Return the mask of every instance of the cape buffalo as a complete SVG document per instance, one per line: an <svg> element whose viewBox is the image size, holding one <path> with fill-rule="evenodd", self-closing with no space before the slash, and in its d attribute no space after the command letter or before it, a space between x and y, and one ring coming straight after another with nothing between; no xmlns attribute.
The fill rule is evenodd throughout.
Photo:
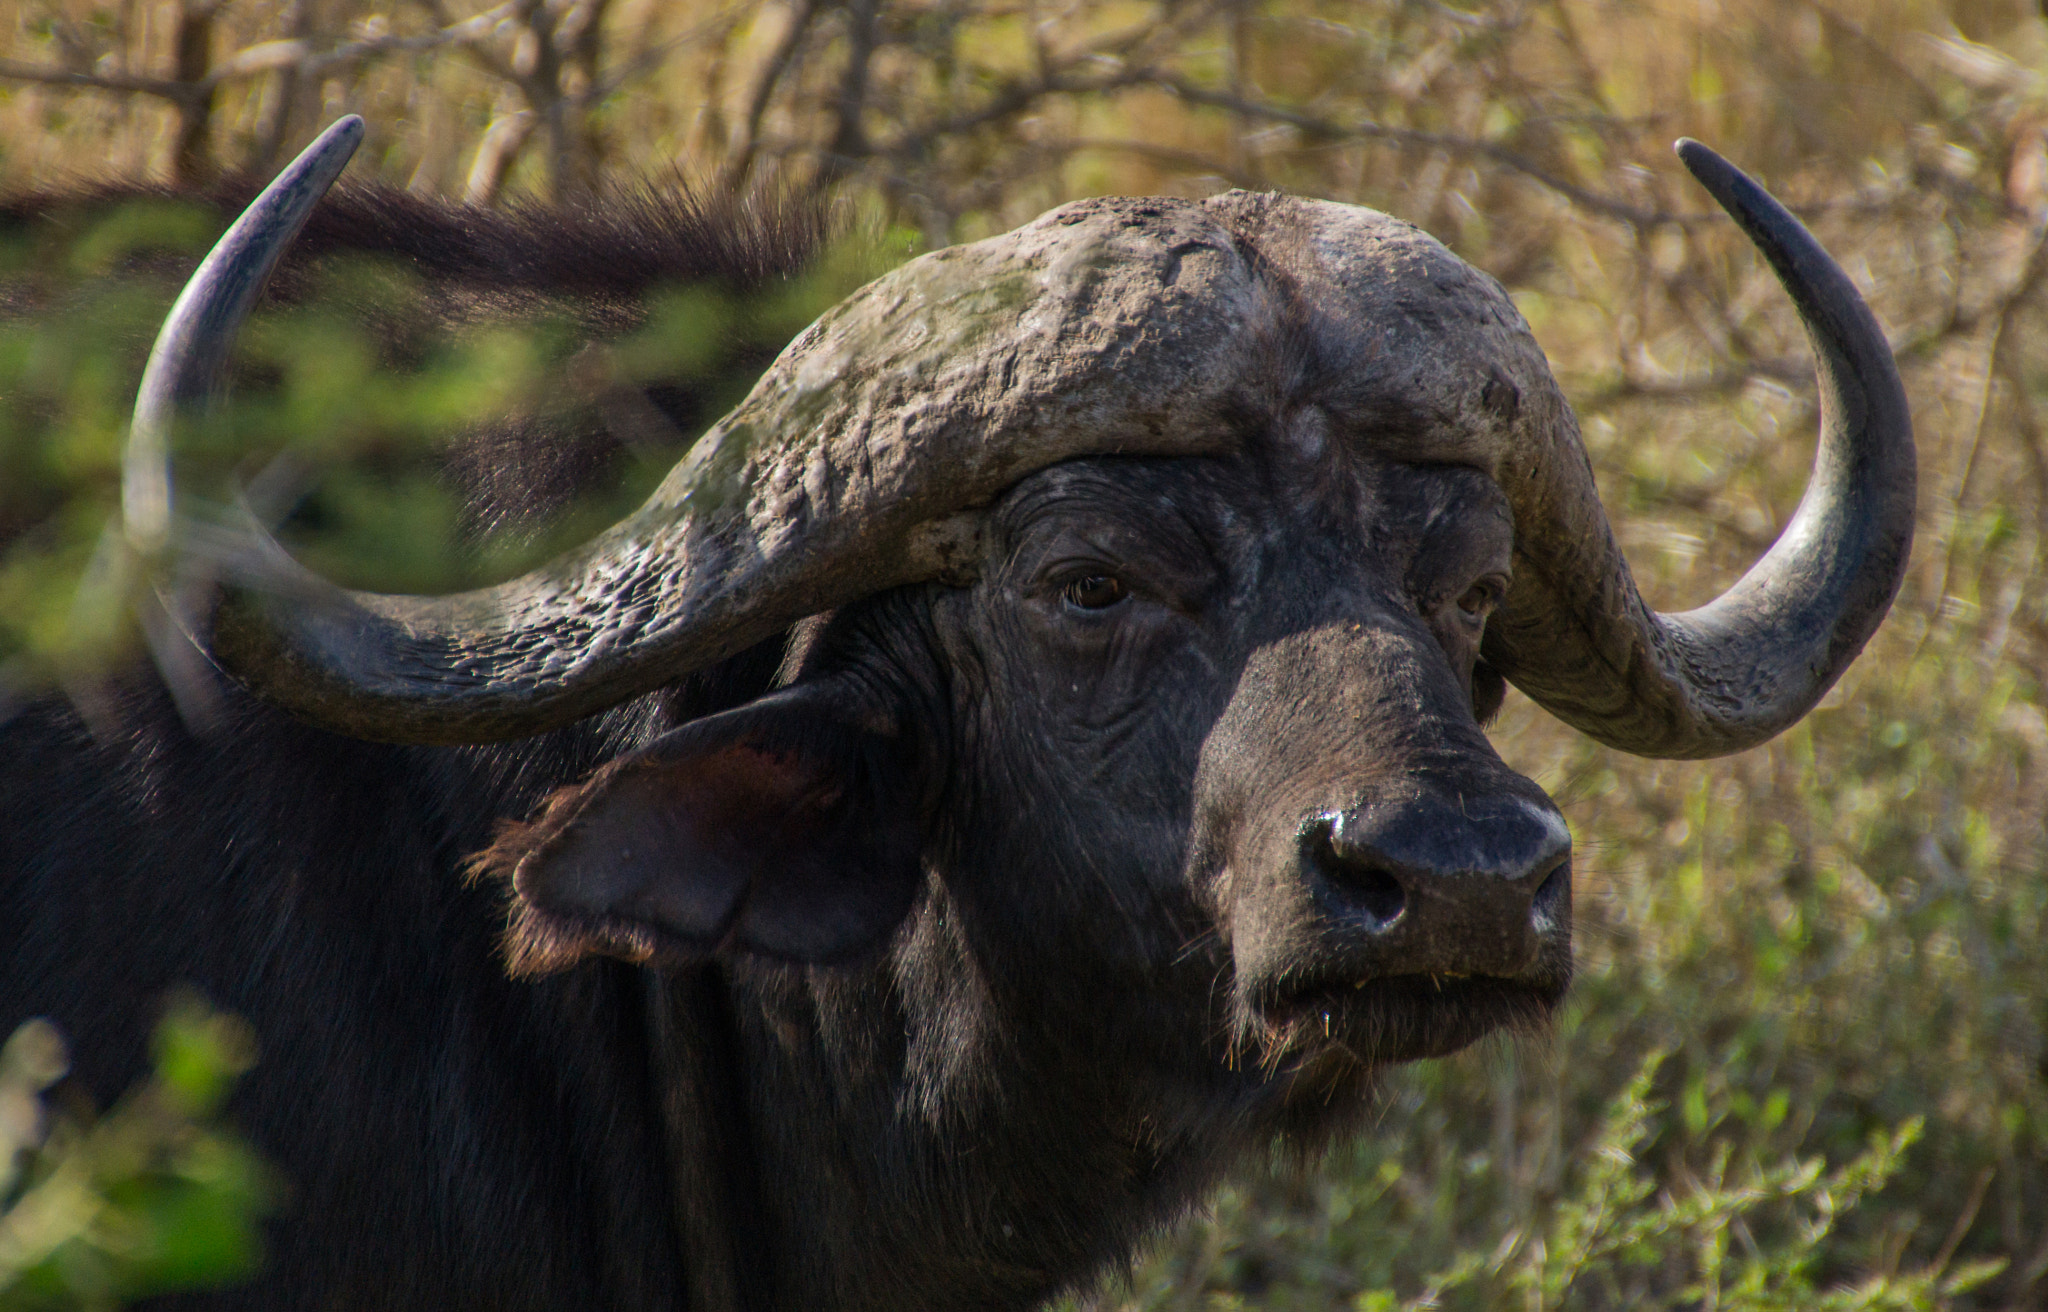
<svg viewBox="0 0 2048 1312"><path fill-rule="evenodd" d="M213 590L185 589L163 437L175 407L209 393L242 313L361 133L349 119L318 140L226 236L170 314L138 397L124 508L133 558L165 573L167 611L236 683L210 733L187 730L154 675L126 682L118 730L95 737L55 698L0 728L0 1026L43 1012L77 1036L88 1081L111 1090L136 1066L143 1004L182 979L253 1020L266 1054L234 1110L295 1186L262 1281L212 1305L257 1308L1021 1308L1101 1269L1253 1147L1355 1127L1375 1071L1548 1016L1571 973L1569 834L1543 791L1502 764L1481 730L1509 682L1598 740L1647 756L1711 756L1757 744L1800 718L1855 656L1890 604L1909 550L1916 474L1907 410L1884 336L1847 279L1799 224L1743 175L1693 142L1680 153L1776 268L1816 345L1823 430L1811 488L1779 542L1743 580L1700 611L1658 615L1642 602L1602 511L1573 416L1509 296L1422 232L1369 210L1274 195L1074 202L1004 236L920 257L824 314L628 520L525 578L447 598L352 594L304 572L253 527Z"/></svg>

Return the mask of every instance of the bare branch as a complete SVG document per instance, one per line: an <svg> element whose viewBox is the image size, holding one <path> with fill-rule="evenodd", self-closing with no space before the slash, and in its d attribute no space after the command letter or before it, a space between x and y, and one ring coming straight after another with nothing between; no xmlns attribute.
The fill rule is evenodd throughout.
<svg viewBox="0 0 2048 1312"><path fill-rule="evenodd" d="M1087 151L1106 151L1133 155L1163 164L1217 177L1235 187L1255 189L1263 184L1249 172L1236 169L1227 161L1195 152L1178 149L1136 139L1078 137L1034 143L1036 149L1051 154L1065 155Z"/></svg>
<svg viewBox="0 0 2048 1312"><path fill-rule="evenodd" d="M1490 142L1443 133L1393 127L1369 121L1346 123L1202 87L1176 75L1155 72L1143 80L1174 93L1184 101L1293 126L1308 136L1328 140L1362 139L1387 141L1482 157L1524 176L1591 213L1639 227L1725 222L1721 213L1648 210L1580 187L1516 152Z"/></svg>
<svg viewBox="0 0 2048 1312"><path fill-rule="evenodd" d="M270 101L264 113L246 167L259 174L274 172L290 129L297 103L308 81L297 67L288 66L279 70L279 76L270 90ZM292 39L302 40L313 33L313 17L309 0L288 0L282 16L281 29Z"/></svg>
<svg viewBox="0 0 2048 1312"><path fill-rule="evenodd" d="M845 7L849 25L849 47L847 63L833 108L835 120L833 133L822 157L818 185L826 187L851 171L851 162L861 160L873 153L863 122L868 94L870 66L876 46L877 0L850 0Z"/></svg>
<svg viewBox="0 0 2048 1312"><path fill-rule="evenodd" d="M1612 383L1572 397L1574 408L1581 416L1594 414L1628 400L1645 399L1670 400L1715 398L1734 395L1759 378L1794 387L1811 387L1812 371L1803 361L1781 360L1748 360L1703 374L1678 377L1647 377L1627 371Z"/></svg>
<svg viewBox="0 0 2048 1312"><path fill-rule="evenodd" d="M210 122L217 99L217 83L210 73L211 51L218 0L185 0L179 5L175 41L175 81L197 89L194 95L177 103L179 122L172 153L172 176L179 185L194 186L206 181L216 172L209 147Z"/></svg>
<svg viewBox="0 0 2048 1312"><path fill-rule="evenodd" d="M494 116L479 144L465 183L463 203L480 207L493 205L501 189L504 177L531 134L537 120L531 110L517 109Z"/></svg>
<svg viewBox="0 0 2048 1312"><path fill-rule="evenodd" d="M214 81L289 68L304 76L318 77L339 66L392 53L420 53L450 46L471 45L498 35L503 25L510 21L515 3L506 3L428 33L412 36L386 34L344 43L322 51L301 37L262 42L245 48L222 62L212 75Z"/></svg>
<svg viewBox="0 0 2048 1312"><path fill-rule="evenodd" d="M816 0L800 0L795 12L764 64L749 97L747 108L731 147L719 180L720 187L727 191L739 189L751 171L758 149L760 124L778 86L807 35L816 15Z"/></svg>
<svg viewBox="0 0 2048 1312"><path fill-rule="evenodd" d="M492 20L489 35L498 35L503 28L517 24L525 8L520 0L510 0L469 20L453 20L440 0L423 0L429 11L442 26L441 31L448 31L468 23L476 23L488 17ZM516 84L520 81L520 75L509 62L484 45L481 37L452 42L452 49L485 73L501 81Z"/></svg>
<svg viewBox="0 0 2048 1312"><path fill-rule="evenodd" d="M1022 112L1048 95L1097 93L1141 85L1153 79L1145 72L1121 70L1096 77L1078 78L1062 73L1038 80L1013 84L994 93L981 107L903 132L894 142L873 149L872 154L897 160L921 155L935 140L962 134Z"/></svg>
<svg viewBox="0 0 2048 1312"><path fill-rule="evenodd" d="M429 33L415 36L388 34L345 43L322 51L302 36L266 41L243 48L193 79L165 79L122 74L84 73L0 59L0 78L85 89L154 96L179 105L201 101L225 81L288 70L303 76L318 77L337 67L386 54L423 52L449 46L469 47L496 34L518 6L513 0ZM512 81L511 70L500 65L488 69Z"/></svg>
<svg viewBox="0 0 2048 1312"><path fill-rule="evenodd" d="M202 93L203 89L173 80L118 74L81 73L62 69L47 68L8 60L0 60L0 78L85 89L149 95L180 104Z"/></svg>

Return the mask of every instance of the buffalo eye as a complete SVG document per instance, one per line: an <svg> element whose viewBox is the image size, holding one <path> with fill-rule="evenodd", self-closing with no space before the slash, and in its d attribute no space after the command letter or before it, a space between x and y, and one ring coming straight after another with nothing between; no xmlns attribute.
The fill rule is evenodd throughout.
<svg viewBox="0 0 2048 1312"><path fill-rule="evenodd" d="M1110 608L1120 603L1129 595L1127 587L1120 579L1108 574L1091 574L1069 581L1061 590L1062 600L1071 608L1088 611L1098 611Z"/></svg>
<svg viewBox="0 0 2048 1312"><path fill-rule="evenodd" d="M1459 610L1469 617L1483 619L1499 602L1503 589L1498 581L1490 578L1475 583L1457 598L1456 603Z"/></svg>

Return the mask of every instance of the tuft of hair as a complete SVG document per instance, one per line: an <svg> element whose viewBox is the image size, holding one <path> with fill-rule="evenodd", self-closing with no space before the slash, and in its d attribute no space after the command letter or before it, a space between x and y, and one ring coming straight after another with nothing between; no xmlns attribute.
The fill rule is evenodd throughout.
<svg viewBox="0 0 2048 1312"><path fill-rule="evenodd" d="M772 189L744 195L703 192L675 173L560 206L531 201L489 208L422 196L389 185L342 183L319 204L287 257L287 268L346 251L404 258L428 281L467 285L478 289L555 296L629 296L662 284L715 282L741 291L801 272L820 252L833 229L828 205L817 195ZM267 180L238 174L195 192L148 184L105 182L69 189L29 189L0 198L0 232L143 199L195 203L217 211L224 226L252 200Z"/></svg>
<svg viewBox="0 0 2048 1312"><path fill-rule="evenodd" d="M642 963L652 958L656 946L651 939L637 943L630 932L575 924L557 916L544 915L513 890L520 863L544 847L564 830L579 810L584 796L607 771L601 770L589 781L556 789L529 820L500 819L495 827L491 844L463 861L465 882L473 886L485 882L499 883L507 897L507 921L499 943L510 975L523 979L559 972L592 955L606 955Z"/></svg>

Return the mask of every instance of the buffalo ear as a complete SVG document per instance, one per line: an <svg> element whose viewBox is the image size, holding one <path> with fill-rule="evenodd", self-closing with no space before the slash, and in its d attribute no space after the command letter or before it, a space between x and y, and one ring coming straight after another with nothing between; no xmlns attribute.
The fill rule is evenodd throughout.
<svg viewBox="0 0 2048 1312"><path fill-rule="evenodd" d="M921 884L919 809L908 748L899 735L862 722L863 708L830 678L806 682L674 730L640 752L610 763L581 785L556 793L535 821L506 827L472 867L511 875L518 903L508 945L515 972L552 969L594 951L641 960L692 960L719 951L744 951L792 961L821 962L854 957L879 945L903 920Z"/></svg>

